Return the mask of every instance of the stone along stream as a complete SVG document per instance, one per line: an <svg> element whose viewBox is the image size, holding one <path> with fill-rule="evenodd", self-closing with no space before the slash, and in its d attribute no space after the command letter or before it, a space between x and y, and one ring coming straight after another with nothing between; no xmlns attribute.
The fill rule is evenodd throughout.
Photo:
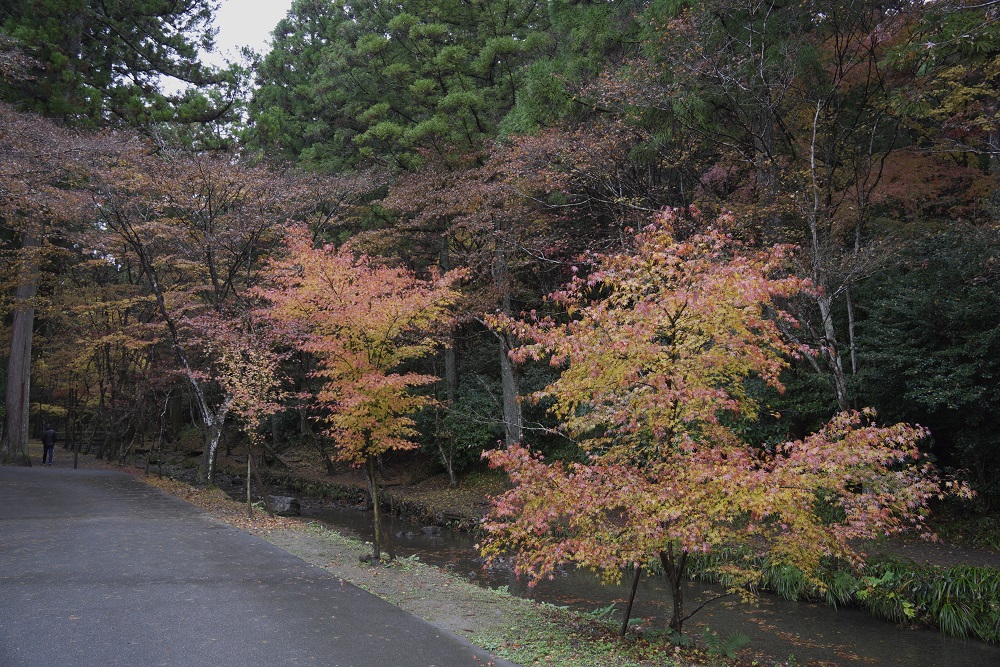
<svg viewBox="0 0 1000 667"><path fill-rule="evenodd" d="M946 637L926 628L902 628L855 609L835 609L819 604L786 601L775 595L763 594L758 605L741 603L735 596L710 603L687 622L686 629L697 638L705 625L722 638L740 632L752 640L745 651L760 658L765 665L788 660L791 655L799 665L824 666L875 665L917 667L1000 667L1000 646ZM400 519L392 519L391 532L399 556L416 556L423 562L448 569L483 586L494 588L506 586L511 594L590 613L616 602L614 618L619 623L627 600L630 581L616 586L603 585L589 572L572 570L529 589L523 579L517 580L508 568L484 570L470 534L445 528L430 528ZM642 620L640 627L665 628L670 613L670 593L664 580L644 576L641 580L632 616ZM344 534L371 541L371 513L349 508L311 507L303 502L303 516L331 526ZM685 593L685 605L688 611L721 592L719 587L690 582Z"/></svg>

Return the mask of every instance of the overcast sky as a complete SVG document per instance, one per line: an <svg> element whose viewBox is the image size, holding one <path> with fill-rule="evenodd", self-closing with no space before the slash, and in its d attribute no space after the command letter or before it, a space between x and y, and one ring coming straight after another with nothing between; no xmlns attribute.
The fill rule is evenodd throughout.
<svg viewBox="0 0 1000 667"><path fill-rule="evenodd" d="M276 25L286 14L293 0L222 0L221 4L216 16L216 27L220 30L216 36L217 52L207 57L206 61L216 64L222 64L223 58L236 59L238 47L249 46L257 51L265 51L269 50L270 33Z"/></svg>

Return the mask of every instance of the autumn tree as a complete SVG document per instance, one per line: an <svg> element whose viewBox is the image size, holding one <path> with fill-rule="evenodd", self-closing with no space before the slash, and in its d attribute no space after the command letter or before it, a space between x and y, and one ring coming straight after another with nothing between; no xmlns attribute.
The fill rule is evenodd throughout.
<svg viewBox="0 0 1000 667"><path fill-rule="evenodd" d="M248 517L253 515L250 491L251 475L255 476L267 510L273 518L274 513L259 473L254 464L254 456L267 446L261 428L265 420L282 411L282 403L287 393L282 386L283 382L281 363L288 355L278 341L279 334L272 319L263 311L247 308L241 317L225 316L213 311L201 317L194 327L201 332L201 345L213 361L221 390L227 398L230 412L236 419L247 440L247 467L246 488Z"/></svg>
<svg viewBox="0 0 1000 667"><path fill-rule="evenodd" d="M142 447L157 420L153 417L176 382L169 370L170 351L162 343L161 330L156 324L155 304L130 266L115 264L102 257L87 257L66 248L61 255L57 289L48 289L50 306L39 313L37 355L33 362L35 410L60 415L64 441L96 455L121 460L135 447Z"/></svg>
<svg viewBox="0 0 1000 667"><path fill-rule="evenodd" d="M4 246L0 249L7 257L6 267L14 270L5 275L5 285L13 294L10 309L12 316L9 352L7 356L6 415L1 456L5 460L27 461L26 447L28 431L32 342L40 272L44 258L51 254L53 237L65 229L81 222L89 212L90 195L87 190L87 182L94 168L108 148L100 139L76 134L40 117L19 112L7 104L0 103L0 222L4 231Z"/></svg>
<svg viewBox="0 0 1000 667"><path fill-rule="evenodd" d="M312 180L241 162L228 155L153 152L137 141L103 176L98 212L101 224L92 231L91 247L105 257L135 267L155 303L158 318L176 361L176 370L189 386L206 434L203 475L209 482L213 478L215 453L235 395L218 391L218 368L202 342L207 335L201 326L205 317L237 322L248 312L251 287L258 281L262 259L278 244L282 225L287 219L326 219L321 210L337 194L318 188Z"/></svg>
<svg viewBox="0 0 1000 667"><path fill-rule="evenodd" d="M968 40L964 28L987 19L988 5L963 7L961 2L838 2L803 5L736 0L711 0L699 3L664 0L645 16L650 29L643 54L616 81L619 91L634 90L633 106L668 115L715 152L700 178L700 199L713 199L742 214L755 238L789 240L801 246L801 270L818 288L797 312L804 326L799 334L813 343L804 358L828 382L839 410L854 406L854 383L859 378L855 296L860 285L889 262L891 241L872 225L891 197L884 176L897 163L899 173L929 146L956 148L957 125L965 125L965 137L976 136L981 150L991 125L988 108L990 29L976 31L977 39ZM914 129L935 114L950 119L922 136ZM923 189L920 177L907 180L910 199ZM960 94L953 83L961 73L969 73L968 87Z"/></svg>
<svg viewBox="0 0 1000 667"><path fill-rule="evenodd" d="M445 163L429 159L418 172L402 175L391 188L383 203L400 216L394 227L379 234L379 242L391 244L405 237L411 247L420 243L422 260L435 259L442 268L461 267L468 271L469 283L460 306L459 319L467 323L479 317L481 313L497 311L511 314L520 289L516 277L518 267L525 262L526 256L519 252L520 240L527 237L527 226L522 217L528 213L505 186L496 165L491 162L485 165ZM498 331L496 353L498 358L501 389L500 402L506 440L510 443L520 441L523 431L522 417L518 399L520 391L515 368L508 355L513 343L504 334ZM449 404L453 404L458 382L455 358L446 358L446 375Z"/></svg>
<svg viewBox="0 0 1000 667"><path fill-rule="evenodd" d="M915 447L926 432L909 424L878 426L872 412L844 412L809 437L772 446L743 440L739 423L757 418L761 407L746 388L751 377L779 391L788 357L803 352L779 333L779 322L794 323L779 302L810 286L787 274L788 247L777 246L753 252L710 224L704 233L680 240L672 231L682 216L669 210L638 234L635 251L596 256L594 270L549 297L565 312L560 318L496 319L496 324L531 342L515 351L514 358L547 360L562 371L556 380L536 396L551 401L551 410L582 451L576 462L548 462L522 445L490 452L489 461L509 474L514 487L497 498L484 525L487 535L481 550L489 559L514 551L515 571L536 581L551 576L555 567L566 562L598 571L605 579L618 580L624 568L649 568L658 561L674 593L670 628L680 632L686 618L680 584L691 555L736 546L800 569L815 581L820 564L831 557L856 566L863 560L854 540L922 527L928 499L940 491L937 476ZM725 566L736 585L753 582L753 570L736 561ZM725 226L733 223L724 216L712 223Z"/></svg>
<svg viewBox="0 0 1000 667"><path fill-rule="evenodd" d="M20 266L8 363L15 365L7 389L20 395L7 397L19 407L7 413L17 421L7 423L14 450L25 448L31 365L31 333L34 328L34 303L44 252L58 237L66 238L70 223L89 213L92 197L84 191L96 155L111 152L110 144L98 149L99 139L75 134L51 121L92 128L126 125L150 127L161 122L189 123L218 118L230 110L233 100L220 91L236 79L201 66L198 47L211 48L211 3L200 0L179 3L152 0L135 3L99 3L75 1L7 2L0 9L0 98L4 103L0 122L5 154L3 224L14 233L3 241ZM172 76L196 86L219 86L210 94L192 90L173 97L161 92L162 76ZM46 116L47 122L34 115L23 116L6 104ZM67 213L70 206L77 206L77 213Z"/></svg>
<svg viewBox="0 0 1000 667"><path fill-rule="evenodd" d="M999 100L996 92L1000 75L1000 33L997 26L997 6L993 3L969 2L965 0L939 0L932 3L923 3L912 28L914 39L900 43L891 50L892 64L909 78L909 85L892 96L892 107L919 146L950 157L960 164L971 163L986 167L993 175L1000 175L1000 127L998 123Z"/></svg>
<svg viewBox="0 0 1000 667"><path fill-rule="evenodd" d="M415 448L413 413L431 402L430 396L412 391L435 381L436 377L409 371L406 365L431 353L436 344L435 330L447 315L447 307L456 297L451 287L458 274L421 279L406 269L384 265L367 256L358 254L348 245L337 248L327 245L317 247L306 230L296 227L286 239L287 256L269 263L271 286L260 293L273 304L272 316L298 332L294 345L317 358L319 366L315 374L323 383L311 400L320 414L326 436L334 440L338 460L363 468L374 513L374 539L373 562L378 562L384 549L392 558L394 554L384 527L378 493L376 458L385 452Z"/></svg>

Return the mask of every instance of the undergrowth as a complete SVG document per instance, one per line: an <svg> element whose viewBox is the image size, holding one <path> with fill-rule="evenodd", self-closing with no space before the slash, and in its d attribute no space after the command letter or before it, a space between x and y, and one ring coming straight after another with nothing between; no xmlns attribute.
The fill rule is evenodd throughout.
<svg viewBox="0 0 1000 667"><path fill-rule="evenodd" d="M897 623L920 623L937 628L944 634L956 637L973 637L989 642L1000 642L1000 569L962 565L947 567L917 564L913 561L884 556L869 561L861 572L855 574L838 562L830 562L819 574L820 585L811 581L796 567L785 564L773 564L761 557L752 557L736 551L721 551L691 559L689 566L692 579L726 585L731 583L723 573L725 564L736 561L752 567L761 573L755 587L776 593L786 599L820 601L832 606L852 606L864 609L878 618Z"/></svg>

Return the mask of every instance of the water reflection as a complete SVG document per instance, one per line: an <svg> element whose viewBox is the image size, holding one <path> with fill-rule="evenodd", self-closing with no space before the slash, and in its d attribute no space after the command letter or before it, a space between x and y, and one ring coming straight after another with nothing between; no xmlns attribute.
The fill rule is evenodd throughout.
<svg viewBox="0 0 1000 667"><path fill-rule="evenodd" d="M827 666L877 665L907 667L975 667L1000 666L1000 647L976 641L948 638L928 629L902 627L876 619L861 610L833 609L824 605L789 602L772 595L763 595L758 605L744 604L734 597L711 603L688 622L687 629L696 634L703 625L724 637L737 632L749 636L752 642L742 655L751 654L769 664L786 661L792 655L800 665ZM423 562L446 568L489 588L507 586L512 594L590 612L616 601L619 619L630 589L625 581L617 586L602 585L592 573L573 570L529 589L525 581L516 579L508 568L483 569L469 534L445 529L429 528L396 519L391 526L399 556L415 555ZM643 577L632 614L648 627L664 627L669 617L670 594L665 580ZM347 508L304 508L303 514L325 523L346 534L371 541L371 514ZM693 583L685 590L685 605L689 611L721 591L716 587Z"/></svg>

